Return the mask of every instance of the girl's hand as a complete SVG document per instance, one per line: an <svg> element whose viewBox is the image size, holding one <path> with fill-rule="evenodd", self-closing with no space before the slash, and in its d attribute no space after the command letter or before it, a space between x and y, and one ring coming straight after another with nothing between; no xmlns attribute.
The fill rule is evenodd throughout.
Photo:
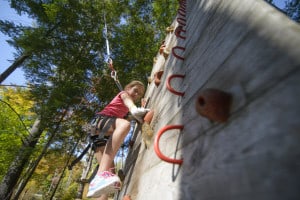
<svg viewBox="0 0 300 200"><path fill-rule="evenodd" d="M143 122L143 118L148 111L150 111L150 109L148 109L140 107L135 107L135 106L131 108L130 111L133 117L139 121L141 123Z"/></svg>

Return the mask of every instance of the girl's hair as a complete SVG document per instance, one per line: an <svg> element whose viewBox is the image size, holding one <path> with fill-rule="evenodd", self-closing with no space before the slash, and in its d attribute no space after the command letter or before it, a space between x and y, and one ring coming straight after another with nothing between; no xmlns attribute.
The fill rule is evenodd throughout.
<svg viewBox="0 0 300 200"><path fill-rule="evenodd" d="M144 93L145 88L144 84L142 82L138 81L131 81L130 83L125 86L124 90L130 89L131 88L135 86L138 86L142 88Z"/></svg>

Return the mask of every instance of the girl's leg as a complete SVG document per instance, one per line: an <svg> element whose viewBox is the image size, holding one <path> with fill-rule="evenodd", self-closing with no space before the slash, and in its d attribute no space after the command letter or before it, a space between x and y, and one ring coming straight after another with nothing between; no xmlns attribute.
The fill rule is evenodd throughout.
<svg viewBox="0 0 300 200"><path fill-rule="evenodd" d="M130 129L130 122L124 119L118 118L117 117L115 124L115 128L113 131L113 127L111 127L107 134L113 133L110 139L108 140L103 153L102 156L101 160L97 175L96 176L92 181L89 187L89 191L87 195L87 197L92 197L105 198L105 193L109 193L111 191L104 191L107 189L111 189L108 187L114 186L113 190L117 189L118 185L114 185L120 183L120 181L119 177L115 175L106 177L108 176L105 175L112 175L108 173L103 172L105 171L109 171L114 160L114 158ZM96 156L99 160L101 156L97 155ZM98 195L102 194L102 196ZM99 153L100 154L101 150Z"/></svg>
<svg viewBox="0 0 300 200"><path fill-rule="evenodd" d="M102 194L101 196L96 199L97 200L108 200L108 195L106 194Z"/></svg>
<svg viewBox="0 0 300 200"><path fill-rule="evenodd" d="M116 154L123 142L130 129L130 122L124 119L118 118L116 120L115 129L113 132L112 136L108 141L104 150L98 171L100 172L109 170Z"/></svg>
<svg viewBox="0 0 300 200"><path fill-rule="evenodd" d="M105 147L106 146L104 146L96 148L95 152L95 156L99 165L100 165L100 164L103 154ZM97 200L108 200L108 194L104 194L99 197L95 199ZM114 163L113 161L110 167L110 168L114 168Z"/></svg>
<svg viewBox="0 0 300 200"><path fill-rule="evenodd" d="M105 147L106 146L100 146L102 147L97 147L95 150L95 157L97 160L97 162L100 166L100 164L103 154Z"/></svg>
<svg viewBox="0 0 300 200"><path fill-rule="evenodd" d="M97 162L99 165L100 167L101 160L103 155L104 149L105 151L105 146L100 146L102 147L97 147L95 151L95 155ZM114 163L114 162L113 160L109 168L111 172L114 172L114 166L115 168Z"/></svg>

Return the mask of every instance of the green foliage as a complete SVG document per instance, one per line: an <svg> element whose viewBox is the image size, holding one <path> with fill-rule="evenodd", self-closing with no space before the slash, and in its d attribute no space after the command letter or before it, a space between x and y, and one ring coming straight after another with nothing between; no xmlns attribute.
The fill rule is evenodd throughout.
<svg viewBox="0 0 300 200"><path fill-rule="evenodd" d="M73 182L69 187L65 188L65 190L61 192L58 193L61 194L62 194L61 200L66 200L75 199L77 192L78 184L75 182Z"/></svg>
<svg viewBox="0 0 300 200"><path fill-rule="evenodd" d="M36 20L37 27L23 27L22 34L14 35L14 45L19 51L20 55L26 52L32 54L31 59L26 61L23 66L28 80L34 87L32 91L33 97L37 103L36 112L47 118L54 118L48 114L58 109L74 106L79 103L73 101L87 96L88 88L92 86L91 78L97 76L101 80L99 88L95 90L100 102L108 102L117 91L116 87L113 81L103 77L108 70L107 65L103 63L106 52L105 40L102 34L104 26L104 15L108 26L108 36L115 68L118 72L120 81L124 85L134 79L138 79L146 83L146 79L151 70L153 58L156 54L164 34L165 27L169 25L175 15L178 5L176 1L134 1L76 1L58 0L50 2L46 1L34 2L27 0L23 1L11 1L12 7L16 9L18 13L25 13ZM18 27L12 23L2 22L6 34L11 34L17 31ZM88 103L94 99L87 99Z"/></svg>
<svg viewBox="0 0 300 200"><path fill-rule="evenodd" d="M165 30L166 27L170 25L171 22L175 19L179 6L178 1L174 0L169 1L161 0L155 0L157 1L153 1L153 16L155 20L155 22L154 23L158 30L162 31ZM160 36L160 40L161 39L165 37Z"/></svg>
<svg viewBox="0 0 300 200"><path fill-rule="evenodd" d="M22 142L28 134L27 130L30 126L35 117L35 115L31 110L33 103L29 98L29 91L21 88L15 89L4 87L0 89L0 97L1 101L0 112L0 144L1 148L0 155L0 179L2 179L9 166L10 162L14 159Z"/></svg>
<svg viewBox="0 0 300 200"><path fill-rule="evenodd" d="M52 192L54 186L57 182L63 170L63 166L66 164L67 156L63 156L60 150L56 149L57 150L50 150L46 156L41 160L35 172L30 181L26 186L25 190L31 190L39 193L45 196L46 194L51 195L47 192ZM81 163L79 163L73 167L72 172L67 170L65 172L62 179L59 184L59 187L57 193L56 198L63 199L75 199L75 197L78 185L77 182L81 175L81 167L82 169Z"/></svg>

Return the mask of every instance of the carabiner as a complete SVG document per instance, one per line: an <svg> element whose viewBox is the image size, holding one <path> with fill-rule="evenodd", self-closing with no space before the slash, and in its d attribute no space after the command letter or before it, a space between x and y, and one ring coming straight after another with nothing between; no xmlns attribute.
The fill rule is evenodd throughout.
<svg viewBox="0 0 300 200"><path fill-rule="evenodd" d="M113 70L111 72L111 76L116 82L117 78L117 71Z"/></svg>

